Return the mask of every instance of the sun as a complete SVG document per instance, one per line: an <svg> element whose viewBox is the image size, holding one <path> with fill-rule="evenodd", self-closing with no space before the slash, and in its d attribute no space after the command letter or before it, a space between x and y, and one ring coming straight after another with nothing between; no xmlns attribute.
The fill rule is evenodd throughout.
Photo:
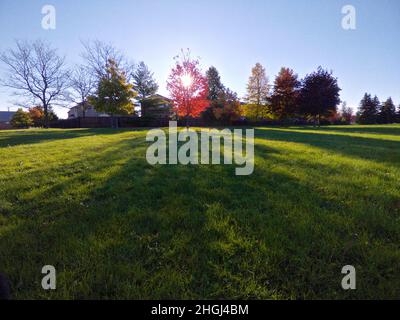
<svg viewBox="0 0 400 320"><path fill-rule="evenodd" d="M185 74L181 76L181 80L184 87L186 88L190 87L193 81L192 76L189 74Z"/></svg>

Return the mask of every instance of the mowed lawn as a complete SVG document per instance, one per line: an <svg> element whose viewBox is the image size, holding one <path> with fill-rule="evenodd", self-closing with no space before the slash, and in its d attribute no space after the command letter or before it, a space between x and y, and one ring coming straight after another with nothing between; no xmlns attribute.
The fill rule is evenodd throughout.
<svg viewBox="0 0 400 320"><path fill-rule="evenodd" d="M77 299L86 298L173 299L222 298L237 299L400 298L400 125L370 126L264 128L256 128L255 173L249 176L235 176L235 165L211 165L189 166L178 165L152 166L146 162L146 130L123 130L101 129L0 131L0 271L8 275L12 283L13 297L17 299ZM55 265L57 272L57 290L45 292L41 287L43 265ZM345 291L341 288L342 268L345 264L355 266L357 273L357 290Z"/></svg>

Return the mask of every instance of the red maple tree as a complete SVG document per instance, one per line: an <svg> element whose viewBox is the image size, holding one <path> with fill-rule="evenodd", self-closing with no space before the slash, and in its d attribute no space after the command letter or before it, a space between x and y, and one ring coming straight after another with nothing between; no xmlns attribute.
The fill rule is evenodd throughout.
<svg viewBox="0 0 400 320"><path fill-rule="evenodd" d="M199 61L195 59L191 59L189 51L185 52L182 50L181 55L175 57L176 64L172 69L167 82L167 88L169 91L177 113L179 117L184 117L187 119L190 117L198 117L202 111L204 111L209 105L209 101L207 100L208 92L208 82L206 77L201 71L199 65Z"/></svg>

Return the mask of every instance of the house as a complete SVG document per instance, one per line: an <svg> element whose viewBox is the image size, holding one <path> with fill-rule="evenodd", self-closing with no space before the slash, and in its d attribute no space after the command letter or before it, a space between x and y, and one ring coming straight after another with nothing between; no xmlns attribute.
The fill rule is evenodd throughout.
<svg viewBox="0 0 400 320"><path fill-rule="evenodd" d="M87 117L110 117L110 115L106 113L97 112L94 107L88 104L89 103L82 104L84 103L80 103L68 110L68 119L80 118ZM135 104L135 111L137 115L138 113L138 106L140 110L140 104Z"/></svg>
<svg viewBox="0 0 400 320"><path fill-rule="evenodd" d="M12 128L10 122L12 118L16 112L8 111L0 111L0 130L3 129L8 129Z"/></svg>
<svg viewBox="0 0 400 320"><path fill-rule="evenodd" d="M134 102L134 107L135 115L130 115L136 117L136 116L154 119L168 119L173 118L174 114L171 100L159 94L156 94L149 97L138 102ZM68 110L68 119L80 118L87 117L110 117L110 115L105 113L97 112L94 107L86 103L80 103Z"/></svg>
<svg viewBox="0 0 400 320"><path fill-rule="evenodd" d="M92 106L87 103L80 103L68 110L68 119L71 119L83 117L109 117L109 115L105 113L101 113L96 111L93 106Z"/></svg>
<svg viewBox="0 0 400 320"><path fill-rule="evenodd" d="M159 94L155 94L145 99L141 100L141 118L162 119L170 119L174 117L173 104L171 100Z"/></svg>

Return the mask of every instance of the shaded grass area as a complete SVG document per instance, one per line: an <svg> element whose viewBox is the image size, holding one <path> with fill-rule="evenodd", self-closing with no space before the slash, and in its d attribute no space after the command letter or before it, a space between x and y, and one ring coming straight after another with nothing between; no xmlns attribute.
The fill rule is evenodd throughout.
<svg viewBox="0 0 400 320"><path fill-rule="evenodd" d="M185 166L181 165L151 166L146 161L146 130L47 130L0 131L0 270L10 276L14 298L76 299L81 298L187 299L206 298L285 299L348 298L400 298L400 126L357 126L320 128L260 128L256 130L255 171L251 176L234 176L234 165ZM41 267L47 263L57 268L57 290L48 292L41 289ZM357 269L357 291L341 290L342 267L349 264Z"/></svg>

